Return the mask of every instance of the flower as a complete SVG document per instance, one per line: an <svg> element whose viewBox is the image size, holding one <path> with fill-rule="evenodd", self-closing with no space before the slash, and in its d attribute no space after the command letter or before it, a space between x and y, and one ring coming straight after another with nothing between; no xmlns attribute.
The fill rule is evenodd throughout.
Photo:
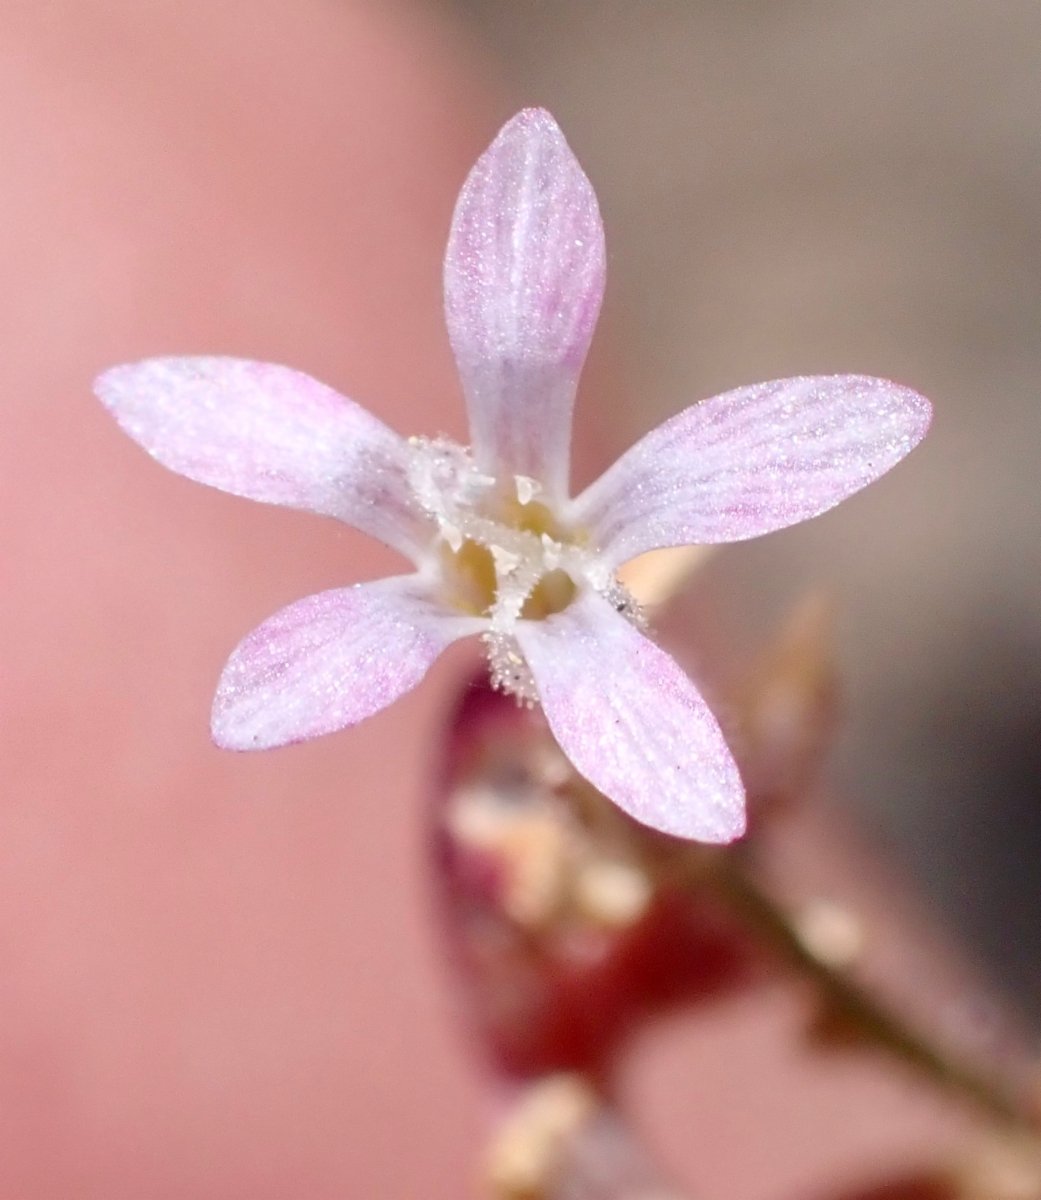
<svg viewBox="0 0 1041 1200"><path fill-rule="evenodd" d="M543 708L552 733L578 771L634 818L664 832L709 842L728 843L744 830L744 788L719 726L698 691L673 660L643 634L639 608L614 576L620 565L651 548L745 540L817 515L884 473L921 440L931 419L928 401L895 383L859 376L795 378L741 388L694 405L643 437L578 498L568 497L568 457L574 392L599 311L606 269L603 233L595 193L550 114L533 108L514 116L474 166L457 201L446 254L444 281L447 328L466 396L472 444L401 437L360 406L309 377L285 367L220 357L154 359L108 370L95 382L96 393L125 430L163 464L195 480L247 497L336 517L384 541L413 561L413 573L324 592L292 604L251 632L234 651L218 684L212 715L213 738L221 747L244 750L292 743L354 725L412 689L448 644L473 633L484 637L495 685Z"/></svg>

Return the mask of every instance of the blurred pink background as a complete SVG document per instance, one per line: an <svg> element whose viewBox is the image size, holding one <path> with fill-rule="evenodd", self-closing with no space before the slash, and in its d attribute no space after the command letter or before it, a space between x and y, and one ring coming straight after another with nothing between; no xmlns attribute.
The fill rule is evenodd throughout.
<svg viewBox="0 0 1041 1200"><path fill-rule="evenodd" d="M810 579L837 583L848 603L855 734L841 763L849 792L870 795L910 853L933 844L950 768L935 742L965 746L963 777L979 767L970 673L951 714L937 701L1000 633L1036 700L1036 463L1038 109L1030 109L1041 30L994 6L879 5L875 23L811 18L812 6L731 4L619 6L183 0L0 1L0 392L6 421L0 444L0 640L0 1193L6 1200L469 1196L485 1129L485 1081L457 1023L428 908L423 812L439 723L468 651L449 655L416 693L352 732L256 758L218 753L207 737L211 691L230 648L259 620L299 595L385 572L393 554L340 525L223 496L163 472L122 435L89 394L102 367L155 353L227 353L288 363L337 386L404 432L462 434L462 408L440 312L440 262L454 196L471 162L512 109L536 101L555 110L602 196L612 257L608 309L579 408L583 476L667 411L725 386L797 371L868 370L910 382L941 402L935 445L843 516L733 553L714 581L739 629L761 630ZM651 1033L626 1070L636 1123L696 1194L726 1199L814 1195L861 1172L889 1169L959 1135L958 1121L877 1064L796 1058L797 1001L782 989ZM948 859L923 857L939 894L957 895L959 834L947 832ZM966 787L953 829L972 830L980 794L995 806L1015 790ZM943 172L927 121L950 130L945 153L965 155L961 173ZM1001 123L971 98L992 93L1023 119ZM976 668L1002 694L1000 654ZM1021 983L1031 968L1025 950L1009 977Z"/></svg>

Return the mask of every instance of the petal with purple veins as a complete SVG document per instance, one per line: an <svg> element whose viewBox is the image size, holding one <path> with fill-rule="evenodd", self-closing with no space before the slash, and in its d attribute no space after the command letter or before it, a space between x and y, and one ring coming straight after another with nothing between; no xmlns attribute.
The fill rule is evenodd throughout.
<svg viewBox="0 0 1041 1200"><path fill-rule="evenodd" d="M605 257L602 224L594 191L552 117L543 110L529 108L510 120L469 174L457 202L446 255L444 280L446 320L467 402L474 450L480 468L498 477L516 474L539 479L553 500L566 496L572 412L576 385L598 315L604 285Z"/></svg>
<svg viewBox="0 0 1041 1200"><path fill-rule="evenodd" d="M240 643L225 666L214 701L211 726L214 740L222 748L239 750L264 749L305 740L353 725L383 709L418 684L437 657L453 641L486 628L487 621L453 615L429 598L418 576L401 576L319 593L288 606L264 622Z"/></svg>
<svg viewBox="0 0 1041 1200"><path fill-rule="evenodd" d="M571 519L589 530L609 565L616 566L647 550L667 546L743 541L819 515L885 473L922 440L932 419L930 403L910 389L888 381L862 376L831 376L779 380L741 388L691 406L642 438L571 505Z"/></svg>
<svg viewBox="0 0 1041 1200"><path fill-rule="evenodd" d="M187 477L239 496L337 517L417 559L430 538L425 519L417 507L407 483L409 448L405 441L365 409L303 373L281 366L223 357L155 358L110 369L96 380L94 390L124 430L165 466Z"/></svg>
<svg viewBox="0 0 1041 1200"><path fill-rule="evenodd" d="M744 790L734 761L716 721L699 692L673 659L637 630L596 593L587 593L565 610L542 621L520 621L515 633L531 670L550 729L565 754L584 777L635 819L663 832L712 843L729 843L745 831Z"/></svg>

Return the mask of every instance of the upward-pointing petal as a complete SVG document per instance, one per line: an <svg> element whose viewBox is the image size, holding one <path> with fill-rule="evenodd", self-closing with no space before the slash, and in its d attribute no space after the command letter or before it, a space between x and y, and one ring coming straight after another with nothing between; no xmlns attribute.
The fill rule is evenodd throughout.
<svg viewBox="0 0 1041 1200"><path fill-rule="evenodd" d="M540 700L554 738L580 773L636 820L667 833L712 843L728 843L744 833L744 787L718 724L700 694L675 661L625 620L601 597L592 591L545 621L518 621L516 635L535 680Z"/></svg>
<svg viewBox="0 0 1041 1200"><path fill-rule="evenodd" d="M910 389L885 380L861 376L791 378L743 387L691 406L641 439L573 503L570 519L588 528L610 566L618 565L652 548L737 541L764 534L821 514L889 470L924 438L931 420L930 402Z"/></svg>
<svg viewBox="0 0 1041 1200"><path fill-rule="evenodd" d="M96 379L95 391L123 429L165 466L192 479L243 497L335 516L415 558L429 536L407 483L408 446L405 441L362 407L306 375L282 366L223 357L155 358L113 368Z"/></svg>
<svg viewBox="0 0 1041 1200"><path fill-rule="evenodd" d="M550 114L529 108L510 120L471 171L457 201L445 261L445 305L447 324L467 402L474 450L480 467L495 475L521 474L537 478L556 499L566 495L571 422L575 390L600 307L605 267L603 231L594 191Z"/></svg>

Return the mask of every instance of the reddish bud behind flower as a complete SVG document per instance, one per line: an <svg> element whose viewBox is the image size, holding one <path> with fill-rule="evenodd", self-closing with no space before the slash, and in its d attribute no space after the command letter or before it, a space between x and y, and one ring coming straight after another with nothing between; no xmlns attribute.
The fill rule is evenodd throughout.
<svg viewBox="0 0 1041 1200"><path fill-rule="evenodd" d="M510 1074L526 1076L560 1070L576 1070L603 1077L613 1049L635 1022L663 1006L714 994L755 977L758 952L739 922L710 891L690 886L692 868L712 872L724 851L671 839L633 821L576 774L550 736L541 714L491 690L481 676L465 691L450 728L448 755L435 810L436 877L452 949L468 994L469 1015L496 1066Z"/></svg>

